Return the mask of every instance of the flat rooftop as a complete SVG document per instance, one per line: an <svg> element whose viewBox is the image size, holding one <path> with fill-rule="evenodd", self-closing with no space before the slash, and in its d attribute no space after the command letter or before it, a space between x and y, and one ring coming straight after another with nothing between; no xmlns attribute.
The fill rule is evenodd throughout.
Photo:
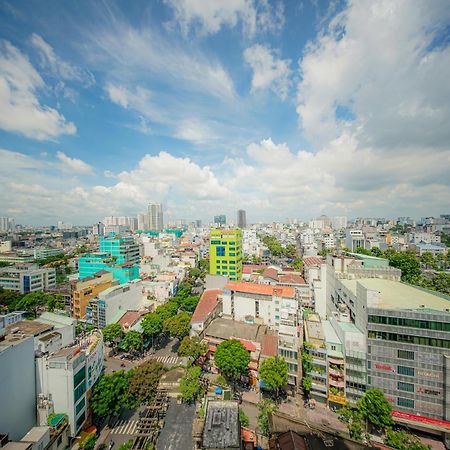
<svg viewBox="0 0 450 450"><path fill-rule="evenodd" d="M323 342L325 338L321 322L319 316L316 314L310 314L306 320L306 329L308 337L308 341L312 344L318 345L320 346Z"/></svg>
<svg viewBox="0 0 450 450"><path fill-rule="evenodd" d="M8 326L7 330L10 334L14 329L23 334L37 336L45 332L50 331L54 329L54 324L43 323L36 320L23 320L18 322L17 322Z"/></svg>
<svg viewBox="0 0 450 450"><path fill-rule="evenodd" d="M225 449L232 448L240 449L240 427L238 417L238 406L236 402L228 401L211 401L208 403L203 436L203 447L206 449L217 449L221 448Z"/></svg>
<svg viewBox="0 0 450 450"><path fill-rule="evenodd" d="M230 319L216 318L206 327L205 335L226 340L233 337L236 338L256 342L262 342L263 337L267 332L267 325L250 324L239 322Z"/></svg>
<svg viewBox="0 0 450 450"><path fill-rule="evenodd" d="M368 279L346 280L339 280L350 290L356 295L357 283L361 284L365 288L379 293L378 298L368 302L367 306L372 308L414 310L426 308L431 310L444 311L450 308L450 298L447 299L424 290L400 282L388 280L372 278Z"/></svg>
<svg viewBox="0 0 450 450"><path fill-rule="evenodd" d="M323 322L322 320L322 327L325 339L327 343L336 343L341 344L341 342L330 322L328 320L324 320Z"/></svg>

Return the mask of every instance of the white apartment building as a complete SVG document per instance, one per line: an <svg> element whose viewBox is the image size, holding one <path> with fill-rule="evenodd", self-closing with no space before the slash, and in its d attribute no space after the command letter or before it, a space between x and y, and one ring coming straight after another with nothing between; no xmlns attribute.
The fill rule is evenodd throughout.
<svg viewBox="0 0 450 450"><path fill-rule="evenodd" d="M331 225L334 230L342 230L346 229L347 225L347 217L345 216L336 216L331 218Z"/></svg>
<svg viewBox="0 0 450 450"><path fill-rule="evenodd" d="M326 275L327 265L325 259L318 257L306 257L303 259L304 267L304 277L305 281L309 287L311 296L311 305L319 315L321 319L325 319L327 315L326 306Z"/></svg>
<svg viewBox="0 0 450 450"><path fill-rule="evenodd" d="M334 234L330 233L328 234L324 234L322 238L322 244L324 248L328 249L332 249L336 248L336 240Z"/></svg>
<svg viewBox="0 0 450 450"><path fill-rule="evenodd" d="M103 367L103 359L104 347L102 333L95 331L80 341L79 345L63 348L53 353L41 352L36 355L36 387L37 393L53 402L53 408L56 413L63 412L68 416L71 436L76 436L84 425L88 416L88 393L101 374Z"/></svg>
<svg viewBox="0 0 450 450"><path fill-rule="evenodd" d="M415 232L407 235L407 242L410 244L417 244L421 243L430 244L440 244L441 242L441 237L442 236L431 233L421 232Z"/></svg>
<svg viewBox="0 0 450 450"><path fill-rule="evenodd" d="M365 237L361 229L347 229L346 232L345 246L353 252L359 247L360 247L364 248L365 244Z"/></svg>
<svg viewBox="0 0 450 450"><path fill-rule="evenodd" d="M298 385L298 362L299 334L298 321L299 306L296 292L293 287L266 285L244 282L229 282L224 286L222 297L223 315L237 321L248 323L263 324L278 332L278 353L286 359L289 369L289 384Z"/></svg>
<svg viewBox="0 0 450 450"><path fill-rule="evenodd" d="M145 295L145 291L141 280L135 280L125 284L111 287L99 293L98 296L90 301L86 309L86 319L87 323L91 324L98 328L103 328L107 325L116 322L125 314L127 310L140 310L144 305Z"/></svg>
<svg viewBox="0 0 450 450"><path fill-rule="evenodd" d="M36 265L32 264L19 264L13 267L0 268L0 286L6 289L18 292L25 294L31 292L48 290L56 285L56 269L52 268L40 268Z"/></svg>
<svg viewBox="0 0 450 450"><path fill-rule="evenodd" d="M4 330L0 330L0 433L8 433L11 440L20 440L36 423L36 395L34 349L34 341L32 337L21 334L12 334L6 335Z"/></svg>

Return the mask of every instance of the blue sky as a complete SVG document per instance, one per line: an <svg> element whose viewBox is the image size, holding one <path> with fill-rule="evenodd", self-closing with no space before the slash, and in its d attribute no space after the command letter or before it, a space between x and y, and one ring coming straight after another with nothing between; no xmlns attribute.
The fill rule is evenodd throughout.
<svg viewBox="0 0 450 450"><path fill-rule="evenodd" d="M208 220L222 211L233 218L238 208L247 209L250 221L283 220L287 217L311 218L321 214L357 216L427 215L448 212L450 88L449 9L446 1L352 2L239 0L210 2L205 0L37 2L17 0L0 3L0 180L3 186L0 201L0 215L14 216L18 222L50 224L62 219L76 223L91 223L107 215L134 215L142 211L148 201L162 201L169 219Z"/></svg>

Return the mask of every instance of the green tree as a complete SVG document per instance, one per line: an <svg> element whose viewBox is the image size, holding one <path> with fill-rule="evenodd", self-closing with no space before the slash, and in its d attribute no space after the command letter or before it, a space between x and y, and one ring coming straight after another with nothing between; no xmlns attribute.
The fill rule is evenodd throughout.
<svg viewBox="0 0 450 450"><path fill-rule="evenodd" d="M189 271L189 278L194 280L198 278L202 273L200 269L196 268L191 268Z"/></svg>
<svg viewBox="0 0 450 450"><path fill-rule="evenodd" d="M126 333L122 340L122 347L127 351L133 350L138 351L142 351L143 343L143 337L141 333L140 332L131 330Z"/></svg>
<svg viewBox="0 0 450 450"><path fill-rule="evenodd" d="M402 280L408 282L413 283L416 278L420 276L421 273L419 261L415 253L411 252L397 252L386 252L385 254L389 260L390 265L397 268L401 270L402 274Z"/></svg>
<svg viewBox="0 0 450 450"><path fill-rule="evenodd" d="M196 308L199 301L199 296L189 296L182 300L182 301L180 305L182 309L188 312L194 312Z"/></svg>
<svg viewBox="0 0 450 450"><path fill-rule="evenodd" d="M54 299L52 296L43 292L31 292L22 297L16 304L16 309L25 311L34 315L34 317L37 317L37 313L39 309L43 308L45 306Z"/></svg>
<svg viewBox="0 0 450 450"><path fill-rule="evenodd" d="M159 316L160 316L163 322L167 319L177 314L178 306L177 302L171 301L170 301L158 307L157 306L155 313Z"/></svg>
<svg viewBox="0 0 450 450"><path fill-rule="evenodd" d="M275 412L277 408L273 401L268 399L264 399L258 404L259 414L257 420L258 426L260 431L264 436L269 437L270 432L269 425L269 414Z"/></svg>
<svg viewBox="0 0 450 450"><path fill-rule="evenodd" d="M423 444L418 437L406 431L400 430L396 431L389 429L385 438L384 443L389 446L396 449L401 450L430 450L432 447L429 445Z"/></svg>
<svg viewBox="0 0 450 450"><path fill-rule="evenodd" d="M130 374L128 382L128 389L129 405L136 407L141 404L150 402L154 398L159 381L165 370L163 364L153 359L152 359L142 364L132 371Z"/></svg>
<svg viewBox="0 0 450 450"><path fill-rule="evenodd" d="M113 323L108 325L102 329L103 336L105 341L108 342L113 343L118 341L122 338L123 334L123 331L121 325L117 323Z"/></svg>
<svg viewBox="0 0 450 450"><path fill-rule="evenodd" d="M187 371L184 377L180 381L180 387L181 399L185 402L190 402L195 400L198 396L200 394L201 388L200 378L201 374L201 368L198 366L191 366Z"/></svg>
<svg viewBox="0 0 450 450"><path fill-rule="evenodd" d="M0 286L0 305L4 305L8 307L8 309L12 311L18 309L16 306L18 302L22 299L23 295L11 290L4 289Z"/></svg>
<svg viewBox="0 0 450 450"><path fill-rule="evenodd" d="M439 292L443 293L447 295L450 295L450 274L442 272L439 273L434 275L431 280L431 288Z"/></svg>
<svg viewBox="0 0 450 450"><path fill-rule="evenodd" d="M202 271L207 272L209 272L209 260L205 259L200 259L199 262L199 267Z"/></svg>
<svg viewBox="0 0 450 450"><path fill-rule="evenodd" d="M356 252L356 253L366 255L371 255L371 251L367 250L363 247L357 247Z"/></svg>
<svg viewBox="0 0 450 450"><path fill-rule="evenodd" d="M383 430L393 425L393 420L391 415L392 407L385 397L382 391L378 389L368 389L363 396L356 404L358 410L364 419L369 421L374 427L380 430Z"/></svg>
<svg viewBox="0 0 450 450"><path fill-rule="evenodd" d="M91 402L92 407L95 414L101 417L105 417L109 415L115 415L119 414L121 407L126 405L129 399L128 392L128 380L129 376L123 371L118 371L108 375L103 375L100 379L94 386L93 394Z"/></svg>
<svg viewBox="0 0 450 450"><path fill-rule="evenodd" d="M83 439L79 444L79 448L83 450L93 450L95 446L96 442L98 438L96 434L95 433L91 433Z"/></svg>
<svg viewBox="0 0 450 450"><path fill-rule="evenodd" d="M131 450L134 442L132 438L125 443L121 444L118 448L118 450Z"/></svg>
<svg viewBox="0 0 450 450"><path fill-rule="evenodd" d="M301 271L302 270L303 262L301 258L297 257L296 257L293 262L292 264L293 268L297 271Z"/></svg>
<svg viewBox="0 0 450 450"><path fill-rule="evenodd" d="M259 371L259 375L269 389L275 390L277 398L279 393L279 389L287 383L288 379L288 366L284 358L277 356L265 359L260 366Z"/></svg>
<svg viewBox="0 0 450 450"><path fill-rule="evenodd" d="M420 256L420 261L422 265L425 269L433 269L437 270L438 267L437 262L434 256L431 252L425 252Z"/></svg>
<svg viewBox="0 0 450 450"><path fill-rule="evenodd" d="M164 320L162 316L156 313L149 313L142 318L141 325L145 335L150 336L154 336L162 332L163 328L163 322Z"/></svg>
<svg viewBox="0 0 450 450"><path fill-rule="evenodd" d="M377 257L383 257L383 254L382 249L381 251L379 247L372 247L370 251L371 255Z"/></svg>
<svg viewBox="0 0 450 450"><path fill-rule="evenodd" d="M312 380L311 376L305 375L304 375L302 379L302 386L305 392L309 393L311 389L312 385Z"/></svg>
<svg viewBox="0 0 450 450"><path fill-rule="evenodd" d="M241 427L248 427L249 425L249 418L244 411L240 408L239 409L239 420Z"/></svg>
<svg viewBox="0 0 450 450"><path fill-rule="evenodd" d="M182 341L178 349L178 355L186 357L191 357L195 360L200 356L205 354L208 348L207 344L203 342L196 336L192 337L185 336Z"/></svg>
<svg viewBox="0 0 450 450"><path fill-rule="evenodd" d="M52 297L48 299L47 306L49 311L58 310L64 310L65 306L64 300L62 296L60 295L54 296L56 297L50 296Z"/></svg>
<svg viewBox="0 0 450 450"><path fill-rule="evenodd" d="M164 321L163 329L171 334L170 335L176 338L181 339L189 333L190 327L191 314L187 312L181 312L174 317L169 318Z"/></svg>
<svg viewBox="0 0 450 450"><path fill-rule="evenodd" d="M215 363L223 375L227 377L235 380L239 379L242 375L246 375L248 371L248 365L250 361L250 353L245 348L240 341L234 339L230 339L219 344L215 353L214 358Z"/></svg>
<svg viewBox="0 0 450 450"><path fill-rule="evenodd" d="M339 411L340 416L340 420L346 423L348 428L350 437L355 440L360 441L367 440L369 436L365 431L365 422L363 417L361 413L358 409L353 409L347 405Z"/></svg>

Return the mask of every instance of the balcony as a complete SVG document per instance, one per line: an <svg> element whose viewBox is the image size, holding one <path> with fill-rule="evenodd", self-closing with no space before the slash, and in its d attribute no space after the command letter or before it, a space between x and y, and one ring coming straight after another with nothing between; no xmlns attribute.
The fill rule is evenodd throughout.
<svg viewBox="0 0 450 450"><path fill-rule="evenodd" d="M344 374L343 370L337 369L330 366L329 369L329 374L335 377L343 377L344 375Z"/></svg>
<svg viewBox="0 0 450 450"><path fill-rule="evenodd" d="M343 380L336 380L332 378L329 378L329 382L330 386L333 386L339 389L344 389L345 387L345 381Z"/></svg>
<svg viewBox="0 0 450 450"><path fill-rule="evenodd" d="M346 400L344 392L337 395L333 394L330 392L328 395L328 400L331 402L345 405L346 404Z"/></svg>

